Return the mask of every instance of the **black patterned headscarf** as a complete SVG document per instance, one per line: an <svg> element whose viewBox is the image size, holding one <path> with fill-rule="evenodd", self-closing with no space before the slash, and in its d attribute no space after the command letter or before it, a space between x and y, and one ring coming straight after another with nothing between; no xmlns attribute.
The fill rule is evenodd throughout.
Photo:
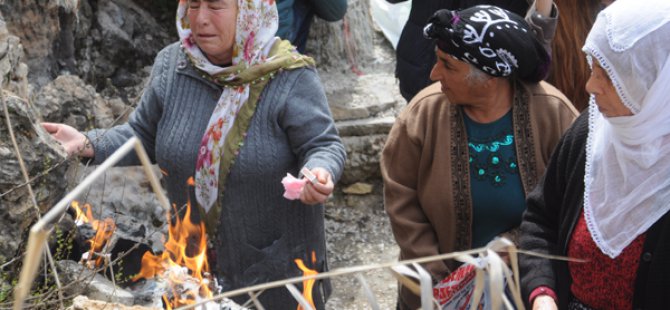
<svg viewBox="0 0 670 310"><path fill-rule="evenodd" d="M537 82L543 79L549 71L550 57L537 39L524 19L516 14L498 7L489 5L478 5L461 11L439 10L431 17L424 29L425 38L435 39L439 49L461 60L471 64L492 76L499 77L509 77L516 76L523 81Z"/></svg>

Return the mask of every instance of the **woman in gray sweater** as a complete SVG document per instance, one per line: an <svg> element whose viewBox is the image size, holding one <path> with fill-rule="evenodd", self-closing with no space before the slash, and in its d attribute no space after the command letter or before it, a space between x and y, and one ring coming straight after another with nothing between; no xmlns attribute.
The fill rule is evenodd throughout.
<svg viewBox="0 0 670 310"><path fill-rule="evenodd" d="M210 264L224 291L280 279L303 275L293 260L300 257L312 269L322 272L327 269L325 243L323 203L331 193L342 172L346 154L336 130L312 59L297 53L290 43L276 38L277 12L274 2L263 0L181 0L177 14L177 25L180 41L167 47L158 54L140 103L125 125L81 133L67 125L45 123L44 127L63 145L69 154L92 158L95 165L102 162L133 135L139 138L154 162L165 172L164 181L171 202L178 207L191 203L199 206L193 217L205 220L210 246ZM299 200L294 201L283 198L282 178L287 172L296 175L305 166L316 176L315 182L307 182ZM296 309L296 302L284 288L265 291L260 297L261 303L274 309ZM319 281L315 286L314 292L316 308L322 308L329 293L329 283ZM124 165L140 164L135 155L129 155L120 163ZM186 185L191 176L195 181L195 186ZM313 251L317 261L310 264Z"/></svg>

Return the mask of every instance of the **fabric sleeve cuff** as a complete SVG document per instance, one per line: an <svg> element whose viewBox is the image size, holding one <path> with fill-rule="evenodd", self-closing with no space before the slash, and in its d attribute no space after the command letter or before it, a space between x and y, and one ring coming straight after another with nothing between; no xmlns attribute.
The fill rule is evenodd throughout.
<svg viewBox="0 0 670 310"><path fill-rule="evenodd" d="M543 296L541 295L546 295L552 298L557 302L557 296L553 289L552 289L547 286L541 286L536 288L530 293L529 300L530 305L532 305L536 297Z"/></svg>
<svg viewBox="0 0 670 310"><path fill-rule="evenodd" d="M538 13L535 1L533 1L527 12L525 17L529 17L534 21L532 22L541 23L546 23L549 21L558 19L559 12L557 6L554 2L552 2L551 7L550 15L548 16L543 16Z"/></svg>
<svg viewBox="0 0 670 310"><path fill-rule="evenodd" d="M86 165L90 164L95 165L102 163L101 158L105 158L105 155L103 155L106 151L103 146L103 142L101 140L102 136L99 129L95 129L90 131L84 132L83 133L87 140L87 143L90 143L93 150L93 157L90 158L86 157L81 157L80 160L81 163Z"/></svg>

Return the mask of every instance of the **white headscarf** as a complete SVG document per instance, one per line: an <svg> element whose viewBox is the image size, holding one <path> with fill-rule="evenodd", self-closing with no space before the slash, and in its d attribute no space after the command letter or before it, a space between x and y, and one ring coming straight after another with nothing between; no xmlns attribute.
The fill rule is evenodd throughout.
<svg viewBox="0 0 670 310"><path fill-rule="evenodd" d="M598 111L593 94L590 99L585 182L584 209L587 226L595 242L602 252L612 258L617 257L636 237L645 232L670 209L670 90L670 0L664 0L619 0L600 12L583 48L590 60L595 59L607 73L624 105L634 112L632 116L606 118Z"/></svg>

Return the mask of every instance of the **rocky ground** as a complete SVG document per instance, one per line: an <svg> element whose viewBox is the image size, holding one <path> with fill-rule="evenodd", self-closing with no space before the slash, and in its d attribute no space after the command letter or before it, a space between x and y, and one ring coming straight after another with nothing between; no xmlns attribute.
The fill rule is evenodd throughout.
<svg viewBox="0 0 670 310"><path fill-rule="evenodd" d="M388 262L397 261L398 249L391 232L388 219L383 209L382 188L381 180L375 175L371 180L372 192L367 195L335 195L327 205L326 226L330 265L331 269ZM395 55L390 43L384 39L380 32L375 32L374 41L374 62L362 65L363 75L359 76L348 73L320 72L325 87L332 107L345 106L350 113L357 107L368 106L370 110L379 109L372 119L376 122L388 118L392 121L393 117L406 103L399 93L397 83L393 73L395 66ZM333 293L327 305L327 309L370 309L360 283L354 275L333 278ZM396 300L396 281L388 270L377 269L364 273L366 281L374 293L381 309L394 309ZM391 125L387 124L378 129L385 136ZM366 122L366 117L349 122ZM341 117L335 107L334 112L336 117ZM349 138L344 132L343 137L346 142ZM342 95L346 90L350 97Z"/></svg>

